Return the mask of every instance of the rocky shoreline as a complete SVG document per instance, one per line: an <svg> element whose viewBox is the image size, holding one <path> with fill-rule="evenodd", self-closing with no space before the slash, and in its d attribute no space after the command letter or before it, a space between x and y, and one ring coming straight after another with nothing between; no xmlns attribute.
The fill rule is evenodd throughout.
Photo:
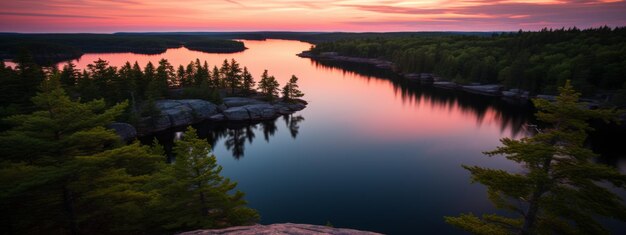
<svg viewBox="0 0 626 235"><path fill-rule="evenodd" d="M136 126L125 123L111 123L108 128L115 130L118 135L123 139L127 141L131 140L138 136L144 136L153 133L177 127L190 125L207 120L218 122L231 122L252 121L269 120L304 109L308 103L303 100L295 100L291 102L277 101L279 102L268 102L261 99L242 97L228 97L223 99L223 103L218 105L208 101L199 99L161 100L156 101L155 104L158 114L148 117L142 118Z"/></svg>
<svg viewBox="0 0 626 235"><path fill-rule="evenodd" d="M260 224L249 226L239 226L220 229L216 229L198 230L180 233L177 235L215 235L219 234L224 235L244 235L267 234L288 234L311 235L315 234L338 235L379 235L379 233L341 228L336 228L325 226L305 224L300 224L285 223L281 224L259 225Z"/></svg>
<svg viewBox="0 0 626 235"><path fill-rule="evenodd" d="M406 79L412 81L420 82L420 83L443 89L456 90L461 90L470 93L489 96L504 97L502 98L508 99L526 101L532 98L528 91L517 89L504 90L503 86L496 84L477 84L463 85L450 81L448 81L432 73L397 73ZM358 57L343 56L336 52L323 52L319 54L314 54L309 51L304 51L296 55L300 57L323 60L368 64L383 69L387 69L396 72L398 69L393 62L381 59L364 58Z"/></svg>

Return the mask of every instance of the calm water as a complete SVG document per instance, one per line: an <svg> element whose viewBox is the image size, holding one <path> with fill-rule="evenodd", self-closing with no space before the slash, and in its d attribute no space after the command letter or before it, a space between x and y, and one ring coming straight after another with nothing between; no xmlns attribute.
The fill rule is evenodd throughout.
<svg viewBox="0 0 626 235"><path fill-rule="evenodd" d="M264 41L244 41L249 50L233 54L210 54L190 51L184 48L172 49L161 55L139 55L128 53L102 54L86 54L77 62L80 69L98 58L110 61L110 65L121 66L126 60L137 61L143 66L149 61L155 62L164 57L176 66L196 59L207 60L210 66L220 65L222 60L233 58L249 68L257 80L265 68L283 84L294 74L300 78L299 82L309 106L303 111L270 122L228 125L205 123L197 125L200 134L212 143L219 163L224 167L223 174L239 183L238 189L245 192L249 205L260 212L263 224L283 222L321 224L331 223L336 227L346 227L395 234L435 233L446 234L462 232L444 223L443 216L469 212L477 214L494 211L486 196L485 187L470 183L469 175L460 165L478 165L520 171L518 166L499 157L489 158L480 153L498 146L500 137L520 138L527 134L524 128L531 115L528 106L508 104L498 99L424 87L397 79L392 75L362 66L348 65L346 70L294 56L299 52L309 48L310 44L294 41L268 40ZM164 143L170 143L179 133L174 129L156 136Z"/></svg>

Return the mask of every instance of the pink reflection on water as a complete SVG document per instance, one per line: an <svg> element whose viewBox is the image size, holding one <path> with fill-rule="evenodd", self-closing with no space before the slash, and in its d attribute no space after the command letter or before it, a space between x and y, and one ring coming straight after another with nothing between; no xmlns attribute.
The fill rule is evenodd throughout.
<svg viewBox="0 0 626 235"><path fill-rule="evenodd" d="M298 41L276 40L255 41L251 40L242 40L249 49L243 52L228 54L215 54L193 51L183 48L170 49L160 55L142 55L130 53L100 53L86 54L74 62L78 69L85 69L87 65L98 59L108 60L111 66L122 67L127 61L136 62L143 68L149 61L156 65L160 59L165 58L174 66L185 65L197 58L203 62L207 61L211 68L215 65L219 67L224 59L236 59L242 66L246 66L257 81L265 68L283 84L294 74L300 78L299 83L310 104L302 113L307 120L304 125L313 122L319 122L319 126L335 126L348 130L360 138L370 138L384 140L397 140L413 138L464 138L475 144L496 143L500 137L521 137L526 134L518 132L521 123L510 122L509 117L495 107L477 108L470 105L460 105L458 100L438 100L431 96L406 94L389 80L366 76L340 69L322 66L308 59L298 57L294 54L310 48L310 44ZM61 63L57 66L62 67L65 63Z"/></svg>

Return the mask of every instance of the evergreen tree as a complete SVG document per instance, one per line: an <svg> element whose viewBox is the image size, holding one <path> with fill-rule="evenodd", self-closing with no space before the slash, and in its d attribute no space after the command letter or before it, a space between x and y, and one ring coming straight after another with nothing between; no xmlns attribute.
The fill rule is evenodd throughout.
<svg viewBox="0 0 626 235"><path fill-rule="evenodd" d="M234 94L235 90L236 89L240 87L242 82L242 77L241 73L242 71L239 64L233 59L232 58L230 64L228 67L228 71L225 76L226 80L228 84L231 89L231 94Z"/></svg>
<svg viewBox="0 0 626 235"><path fill-rule="evenodd" d="M218 66L214 66L211 73L211 77L213 81L213 82L216 86L216 88L221 88L225 87L221 78L220 71L217 67Z"/></svg>
<svg viewBox="0 0 626 235"><path fill-rule="evenodd" d="M32 111L33 105L29 98L35 95L38 85L44 80L45 76L44 72L38 64L34 60L30 53L27 51L22 51L15 57L14 62L17 64L15 68L16 76L17 79L13 80L9 94L15 94L11 96L13 101L9 103L15 104L22 110L27 112Z"/></svg>
<svg viewBox="0 0 626 235"><path fill-rule="evenodd" d="M211 154L211 147L206 140L198 138L195 130L190 126L184 134L182 139L176 142L173 150L176 159L171 167L166 171L157 184L163 186L162 194L163 198L158 207L162 215L157 222L166 229L176 231L203 228L212 228L232 226L252 223L258 220L258 214L253 210L245 207L246 203L243 199L244 194L238 191L233 194L228 193L236 187L236 183L232 182L228 179L219 175L222 169L217 163L215 156Z"/></svg>
<svg viewBox="0 0 626 235"><path fill-rule="evenodd" d="M290 101L304 96L304 94L298 89L299 87L297 83L298 78L294 75L293 74L289 81L283 88L282 92L284 101Z"/></svg>
<svg viewBox="0 0 626 235"><path fill-rule="evenodd" d="M149 153L147 149L138 145L122 146L119 137L111 130L104 128L127 107L125 103L119 104L107 109L103 100L97 100L86 103L73 102L65 95L56 76L42 83L42 92L32 99L38 110L32 114L13 116L7 119L13 127L0 135L0 151L4 152L0 164L0 213L11 217L2 221L2 226L20 234L45 233L49 234L110 233L125 231L129 233L140 224L142 207L146 206L152 196L150 192L141 190L138 185L145 184L146 176L157 170L163 158Z"/></svg>
<svg viewBox="0 0 626 235"><path fill-rule="evenodd" d="M175 80L176 72L176 71L173 66L169 63L169 61L165 59L161 59L159 62L159 65L156 70L156 77L160 84L163 88L165 90L167 90L168 86Z"/></svg>
<svg viewBox="0 0 626 235"><path fill-rule="evenodd" d="M63 68L63 69L60 76L60 80L61 84L66 91L69 91L73 89L76 85L79 74L80 75L78 70L76 69L76 65L71 62L68 62Z"/></svg>
<svg viewBox="0 0 626 235"><path fill-rule="evenodd" d="M132 67L132 78L134 81L135 85L136 97L139 98L143 98L145 94L145 91L147 86L147 82L143 72L142 71L137 61L136 60Z"/></svg>
<svg viewBox="0 0 626 235"><path fill-rule="evenodd" d="M517 216L512 218L493 214L485 215L480 218L470 214L463 214L458 217L445 217L448 223L477 234L608 234L597 220L598 215L626 221L626 209L620 197L598 183L605 182L619 188L626 188L626 177L611 167L594 163L593 158L598 156L584 146L586 132L591 130L587 123L587 119L596 118L608 120L614 117L614 112L605 110L590 110L582 108L578 100L580 94L576 93L568 81L562 89L555 103L539 99L533 100L538 110L537 119L551 125L534 136L517 140L506 138L502 140L503 146L485 153L490 156L497 155L505 155L507 159L520 163L525 169L524 173L511 173L501 170L464 166L472 175L472 180L487 186L489 197L497 208L508 210Z"/></svg>
<svg viewBox="0 0 626 235"><path fill-rule="evenodd" d="M242 83L241 87L244 93L247 94L252 93L250 92L254 91L254 87L256 84L253 77L248 71L247 67L244 67L241 75L242 79Z"/></svg>
<svg viewBox="0 0 626 235"><path fill-rule="evenodd" d="M175 85L179 87L184 87L188 85L189 84L185 84L186 77L186 73L185 68L183 65L179 65L179 66L176 73L176 79L174 82Z"/></svg>
<svg viewBox="0 0 626 235"><path fill-rule="evenodd" d="M228 83L227 74L229 73L230 69L230 65L228 61L228 60L225 59L222 64L222 65L219 70L221 77L221 86L222 88L226 88L228 87Z"/></svg>
<svg viewBox="0 0 626 235"><path fill-rule="evenodd" d="M278 95L279 84L276 80L274 76L269 76L267 70L265 70L261 77L261 79L259 82L258 87L261 91L267 98L267 99L272 100Z"/></svg>
<svg viewBox="0 0 626 235"><path fill-rule="evenodd" d="M185 70L186 75L184 81L183 80L183 85L187 87L193 85L196 72L195 70L194 63L195 62L191 61L190 62L186 67L186 72Z"/></svg>

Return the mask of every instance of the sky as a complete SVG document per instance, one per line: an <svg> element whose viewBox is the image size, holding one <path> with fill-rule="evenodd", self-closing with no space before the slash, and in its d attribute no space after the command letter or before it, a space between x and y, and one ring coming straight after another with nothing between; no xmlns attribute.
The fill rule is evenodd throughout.
<svg viewBox="0 0 626 235"><path fill-rule="evenodd" d="M441 0L408 1L390 0L187 0L0 0L0 32L19 32L30 33L61 32L65 33L78 32L101 33L124 32L223 31L341 31L364 32L413 31L499 31L538 30L545 28L577 27L584 28L603 26L626 26L626 0L463 0L459 1Z"/></svg>

